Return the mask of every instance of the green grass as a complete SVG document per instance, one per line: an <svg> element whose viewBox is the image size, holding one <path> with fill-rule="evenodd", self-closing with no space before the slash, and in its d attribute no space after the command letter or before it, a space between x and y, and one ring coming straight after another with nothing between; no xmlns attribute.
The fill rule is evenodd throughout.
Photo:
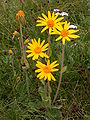
<svg viewBox="0 0 90 120"><path fill-rule="evenodd" d="M90 61L89 57L90 55L89 51L90 43L89 38L90 40L90 30L89 26L90 24L89 7L88 0L52 0L51 4L48 3L48 0L25 0L23 7L19 0L10 0L6 2L4 0L0 0L0 79L0 120L90 120L90 104L89 100L90 90L89 82L90 76ZM30 95L29 101L28 96L26 90L25 76L21 59L19 59L21 56L18 37L14 37L14 42L12 42L12 35L15 30L19 29L19 24L16 18L16 14L21 8L25 14L25 24L23 24L23 36L25 41L27 35L29 39L34 38L38 39L40 37L42 40L45 39L47 44L48 31L42 34L40 32L42 27L36 27L36 21L39 14L40 16L42 12L46 14L49 9L52 12L55 7L61 10L69 13L69 17L65 17L65 20L69 21L73 24L77 25L79 30L80 39L77 39L71 42L65 44L65 57L64 66L67 66L67 69L63 76L61 85L57 100L51 111L45 108L43 101L40 95L44 96L43 95L43 89L39 92L39 86L43 87L42 83L36 78L35 69L36 69L35 64L36 62L28 58L29 67L28 72ZM60 64L58 68L60 68L61 62L61 49L62 45L61 42L55 42L56 36L51 36L51 41L50 48L51 52L50 59L52 61L57 60ZM57 81L55 82L51 81L51 85L52 91L51 95L52 100L56 91L57 86L59 79L59 72L54 74ZM15 70L16 75L14 77L12 69L11 58L8 54L8 50L11 48L13 51L13 58Z"/></svg>

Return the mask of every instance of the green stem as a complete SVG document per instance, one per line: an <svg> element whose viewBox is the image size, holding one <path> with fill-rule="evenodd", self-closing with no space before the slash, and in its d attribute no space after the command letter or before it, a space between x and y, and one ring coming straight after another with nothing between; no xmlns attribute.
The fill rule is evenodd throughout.
<svg viewBox="0 0 90 120"><path fill-rule="evenodd" d="M56 93L54 97L53 103L54 103L57 97L59 90L62 78L62 72L64 60L64 44L62 47L62 62L61 66L60 77L57 89Z"/></svg>
<svg viewBox="0 0 90 120"><path fill-rule="evenodd" d="M47 96L47 87L45 83L45 80L43 80L44 86L45 96L45 100Z"/></svg>
<svg viewBox="0 0 90 120"><path fill-rule="evenodd" d="M26 85L28 96L29 99L29 89L28 78L28 73L26 69Z"/></svg>
<svg viewBox="0 0 90 120"><path fill-rule="evenodd" d="M14 68L13 57L11 55L11 57L12 69L15 77L15 72Z"/></svg>

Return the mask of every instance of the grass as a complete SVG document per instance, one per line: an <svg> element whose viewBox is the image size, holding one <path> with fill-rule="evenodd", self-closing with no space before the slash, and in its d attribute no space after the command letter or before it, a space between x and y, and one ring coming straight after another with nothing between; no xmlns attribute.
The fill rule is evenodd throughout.
<svg viewBox="0 0 90 120"><path fill-rule="evenodd" d="M15 0L3 1L5 0L0 0L1 4L0 5L0 79L0 120L90 120L89 106L90 104L89 99L90 85L89 87L90 73L90 58L89 60L90 31L89 25L90 25L89 7L88 0L53 0L49 5L48 0L25 0L23 7L20 1ZM78 26L80 38L68 43L66 43L65 48L65 57L64 66L67 66L67 69L63 75L63 77L60 89L57 100L53 106L51 112L48 108L46 109L43 102L43 86L41 81L36 78L35 69L36 69L35 65L35 61L28 59L29 68L28 71L28 79L29 83L30 97L28 101L28 95L26 91L26 87L24 71L25 66L22 63L21 52L20 52L18 36L14 38L14 42L12 42L12 35L15 30L19 30L19 25L16 19L16 14L21 8L25 14L25 22L23 25L23 37L25 42L26 37L33 38L38 38L45 39L47 43L47 39L48 31L43 34L40 33L41 29L42 28L36 27L36 21L39 14L40 16L42 12L46 14L48 10L53 11L54 8L57 8L61 10L69 13L69 17L65 17L65 19ZM55 36L51 36L50 52L50 58L52 62L57 59L60 64L59 67L60 69L61 61L61 42L55 42ZM59 71L54 75L57 81L55 82L50 82L52 91L51 94L52 99L53 99L57 86L59 79ZM14 67L15 73L13 73L12 68L11 58L8 54L8 50L11 48L13 51L13 57Z"/></svg>

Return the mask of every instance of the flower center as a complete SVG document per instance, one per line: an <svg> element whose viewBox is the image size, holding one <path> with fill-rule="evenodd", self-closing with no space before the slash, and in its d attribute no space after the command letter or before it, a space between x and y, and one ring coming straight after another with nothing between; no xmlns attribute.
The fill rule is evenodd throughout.
<svg viewBox="0 0 90 120"><path fill-rule="evenodd" d="M64 29L63 29L61 33L61 36L64 37L68 36L69 34L68 30Z"/></svg>
<svg viewBox="0 0 90 120"><path fill-rule="evenodd" d="M44 72L46 73L50 73L50 69L51 71L50 67L46 66L44 68Z"/></svg>
<svg viewBox="0 0 90 120"><path fill-rule="evenodd" d="M39 54L41 52L41 48L40 47L36 47L34 50L36 54Z"/></svg>
<svg viewBox="0 0 90 120"><path fill-rule="evenodd" d="M51 29L54 25L54 21L51 19L47 21L47 25L50 29L51 26Z"/></svg>

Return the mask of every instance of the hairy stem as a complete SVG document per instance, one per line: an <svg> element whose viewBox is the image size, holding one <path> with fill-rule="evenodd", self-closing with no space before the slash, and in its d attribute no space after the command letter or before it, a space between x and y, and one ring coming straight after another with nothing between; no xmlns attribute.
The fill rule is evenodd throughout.
<svg viewBox="0 0 90 120"><path fill-rule="evenodd" d="M60 77L57 89L56 93L54 97L53 103L54 103L57 97L59 90L62 78L62 72L64 60L64 44L62 47L62 62L61 66Z"/></svg>
<svg viewBox="0 0 90 120"><path fill-rule="evenodd" d="M20 23L20 27L21 39L22 50L24 61L25 64L25 52L23 43L23 39L22 28L21 21Z"/></svg>
<svg viewBox="0 0 90 120"><path fill-rule="evenodd" d="M47 84L48 84L48 94L50 101L49 99L50 110L51 108L51 103L50 90L50 85L49 80ZM48 50L48 55L49 57L50 47L50 34L48 37L48 45L49 43Z"/></svg>
<svg viewBox="0 0 90 120"><path fill-rule="evenodd" d="M25 59L26 59L24 46L23 41L22 26L21 21L20 23L20 27L21 39L21 44L22 50L24 61L25 64ZM27 69L25 75L26 73L26 85L28 96L29 99L29 85L28 80L28 76Z"/></svg>

